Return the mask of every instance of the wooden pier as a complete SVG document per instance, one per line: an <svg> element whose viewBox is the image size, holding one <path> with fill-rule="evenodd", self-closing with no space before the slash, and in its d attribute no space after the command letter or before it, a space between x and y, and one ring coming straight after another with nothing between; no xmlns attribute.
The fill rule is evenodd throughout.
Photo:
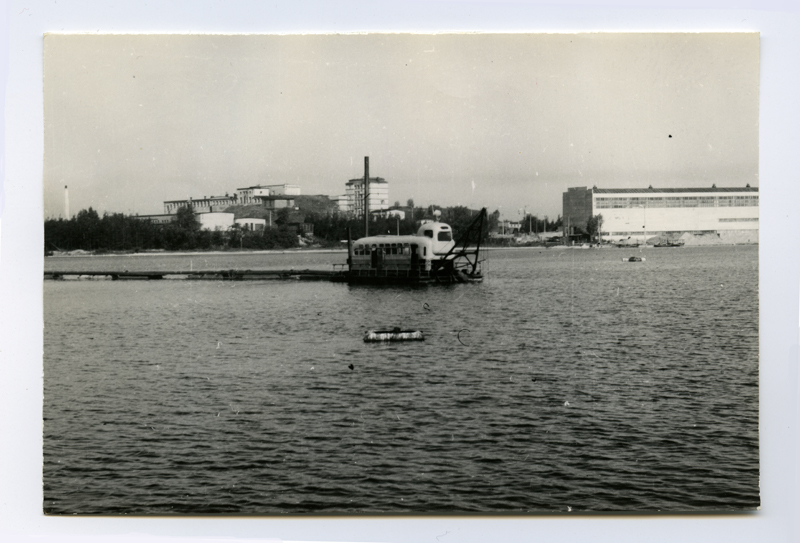
<svg viewBox="0 0 800 543"><path fill-rule="evenodd" d="M338 270L331 271L317 270L245 270L231 269L230 270L168 271L44 271L44 280L188 280L241 281L268 280L298 280L344 282L348 280L346 272Z"/></svg>

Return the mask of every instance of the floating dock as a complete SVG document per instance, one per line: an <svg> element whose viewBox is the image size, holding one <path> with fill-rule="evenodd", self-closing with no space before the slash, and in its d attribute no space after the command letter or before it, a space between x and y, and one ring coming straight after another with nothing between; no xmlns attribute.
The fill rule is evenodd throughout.
<svg viewBox="0 0 800 543"><path fill-rule="evenodd" d="M369 330L364 333L363 342L384 342L407 341L424 341L425 338L423 332L419 330L402 330L398 328L391 330Z"/></svg>
<svg viewBox="0 0 800 543"><path fill-rule="evenodd" d="M232 281L295 280L318 281L347 282L347 273L339 270L331 271L317 270L244 270L231 269L231 270L172 271L44 271L44 280L197 280Z"/></svg>

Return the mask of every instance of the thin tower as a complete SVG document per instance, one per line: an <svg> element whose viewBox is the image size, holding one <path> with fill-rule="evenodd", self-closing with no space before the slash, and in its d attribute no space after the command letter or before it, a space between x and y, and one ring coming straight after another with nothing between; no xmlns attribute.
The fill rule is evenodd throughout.
<svg viewBox="0 0 800 543"><path fill-rule="evenodd" d="M369 222L369 158L367 155L364 159L364 208L365 230L365 237L368 236Z"/></svg>
<svg viewBox="0 0 800 543"><path fill-rule="evenodd" d="M68 187L66 184L65 186L64 197L65 215L65 219L70 220L69 205Z"/></svg>

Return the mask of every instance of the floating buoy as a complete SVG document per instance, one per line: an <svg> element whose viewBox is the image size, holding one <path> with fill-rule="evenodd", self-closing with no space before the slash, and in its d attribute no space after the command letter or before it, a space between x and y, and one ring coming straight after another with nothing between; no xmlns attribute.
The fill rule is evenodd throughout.
<svg viewBox="0 0 800 543"><path fill-rule="evenodd" d="M369 330L365 332L363 339L366 342L400 341L417 341L424 340L423 332L418 330L402 330L399 328L395 328L391 330Z"/></svg>

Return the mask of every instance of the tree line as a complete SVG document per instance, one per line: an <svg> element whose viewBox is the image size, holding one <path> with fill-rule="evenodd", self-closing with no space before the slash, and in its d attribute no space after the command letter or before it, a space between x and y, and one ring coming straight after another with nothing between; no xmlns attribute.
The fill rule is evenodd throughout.
<svg viewBox="0 0 800 543"><path fill-rule="evenodd" d="M168 250L284 249L298 246L298 236L289 227L289 209L280 210L275 214L274 227L252 231L235 226L225 231L202 229L194 211L187 206L177 210L174 220L166 224L158 224L134 216L117 213L105 213L101 216L91 206L69 219L46 219L44 225L45 252L83 250L97 253L110 252L134 252L148 250ZM439 220L452 226L455 240L468 228L480 211L462 206L443 207L431 205L426 207L415 206L410 199L403 218L375 215L369 222L369 235L411 235L417 232L420 221L434 220L436 210L440 211ZM314 242L325 247L340 246L349 236L354 240L364 236L365 228L363 219L340 213L306 212L302 220L313 225ZM491 244L488 232L497 230L499 222L499 210L489 214L483 226L482 239ZM542 231L546 222L533 218L523 225L522 231L529 227ZM547 221L547 230L551 231L560 226L559 222Z"/></svg>
<svg viewBox="0 0 800 543"><path fill-rule="evenodd" d="M410 205L403 209L404 217L374 215L369 222L369 235L414 235L419 230L419 222L436 219L435 211L440 211L439 220L450 225L456 239L466 230L479 213L479 210L470 209L464 206L445 207L435 206L419 207L413 206L413 201L409 200ZM308 213L305 218L306 222L313 224L315 238L327 246L347 241L348 233L353 240L364 237L366 229L363 218L354 218L346 214L322 214ZM489 215L483 226L482 238L487 239L488 232L492 229L496 229L499 212Z"/></svg>
<svg viewBox="0 0 800 543"><path fill-rule="evenodd" d="M288 230L286 224L277 224L276 228L252 231L236 227L226 231L203 230L193 210L187 207L179 208L174 221L167 224L158 224L132 216L119 213L105 213L101 216L90 206L69 219L47 219L44 223L44 252L84 250L97 253L110 252L136 252L146 250L164 250L173 251L188 250L269 249L289 248L298 246L297 236Z"/></svg>
<svg viewBox="0 0 800 543"><path fill-rule="evenodd" d="M530 214L526 214L524 218L520 222L520 233L531 234L546 232L553 232L561 230L562 226L562 220L560 216L555 220L549 220Z"/></svg>

